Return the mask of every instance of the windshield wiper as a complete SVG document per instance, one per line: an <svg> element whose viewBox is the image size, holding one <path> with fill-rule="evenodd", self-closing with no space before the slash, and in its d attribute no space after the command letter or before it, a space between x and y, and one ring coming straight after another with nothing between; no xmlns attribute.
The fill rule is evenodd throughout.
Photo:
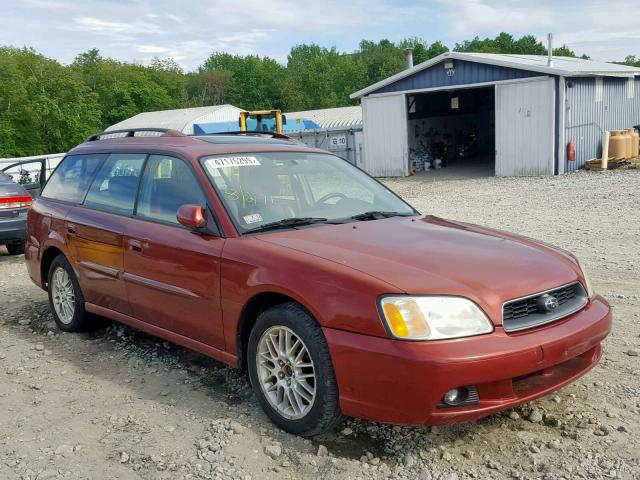
<svg viewBox="0 0 640 480"><path fill-rule="evenodd" d="M370 211L354 215L349 218L356 220L373 220L391 217L398 216L414 216L416 213L405 213L390 211Z"/></svg>
<svg viewBox="0 0 640 480"><path fill-rule="evenodd" d="M273 230L284 228L290 228L300 226L310 225L316 223L320 223L327 222L328 218L316 217L291 217L272 222L266 223L258 227L246 231L246 233Z"/></svg>

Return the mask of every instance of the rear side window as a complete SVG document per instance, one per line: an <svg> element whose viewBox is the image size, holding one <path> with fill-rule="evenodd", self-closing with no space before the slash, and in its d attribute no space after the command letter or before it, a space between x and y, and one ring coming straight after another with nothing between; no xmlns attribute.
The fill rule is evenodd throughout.
<svg viewBox="0 0 640 480"><path fill-rule="evenodd" d="M159 155L151 155L147 163L140 188L136 216L178 225L176 214L180 206L187 204L195 204L205 207L206 201L199 182L190 168L183 160L177 158Z"/></svg>
<svg viewBox="0 0 640 480"><path fill-rule="evenodd" d="M81 203L87 192L93 178L96 170L101 163L107 156L106 154L89 154L87 155L71 155L64 158L49 179L41 195L43 197L52 199L77 203Z"/></svg>
<svg viewBox="0 0 640 480"><path fill-rule="evenodd" d="M104 163L98 172L87 194L84 205L88 207L120 214L132 214L134 205L138 181L146 156L145 154L111 154Z"/></svg>

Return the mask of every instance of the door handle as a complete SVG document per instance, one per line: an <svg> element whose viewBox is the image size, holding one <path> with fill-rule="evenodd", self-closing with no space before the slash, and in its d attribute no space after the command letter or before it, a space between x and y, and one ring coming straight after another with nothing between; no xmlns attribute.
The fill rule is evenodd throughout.
<svg viewBox="0 0 640 480"><path fill-rule="evenodd" d="M142 252L143 248L142 242L138 240L132 239L128 239L128 244L131 250L134 251L138 252Z"/></svg>
<svg viewBox="0 0 640 480"><path fill-rule="evenodd" d="M67 223L67 229L68 233L73 234L77 233L76 232L76 225L72 223Z"/></svg>

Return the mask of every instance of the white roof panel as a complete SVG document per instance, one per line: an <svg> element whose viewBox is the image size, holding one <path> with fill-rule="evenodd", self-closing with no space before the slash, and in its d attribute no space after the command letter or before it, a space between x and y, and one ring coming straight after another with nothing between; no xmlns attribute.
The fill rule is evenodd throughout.
<svg viewBox="0 0 640 480"><path fill-rule="evenodd" d="M346 128L362 126L362 109L360 105L354 106L332 108L292 112L285 112L287 119L303 118L314 122L322 128L337 128L341 127Z"/></svg>
<svg viewBox="0 0 640 480"><path fill-rule="evenodd" d="M107 131L112 130L138 128L165 128L177 130L186 134L193 134L193 123L204 123L234 121L239 118L239 114L243 110L232 105L223 105L199 107L180 109L148 112L144 112L122 121L107 128Z"/></svg>
<svg viewBox="0 0 640 480"><path fill-rule="evenodd" d="M581 58L553 56L553 66L547 66L547 55L498 54L455 52L447 52L378 82L350 95L350 98L359 98L438 63L446 59L455 59L511 68L521 69L549 75L555 75L567 77L572 76L608 76L621 77L640 76L640 68L604 62L580 59Z"/></svg>

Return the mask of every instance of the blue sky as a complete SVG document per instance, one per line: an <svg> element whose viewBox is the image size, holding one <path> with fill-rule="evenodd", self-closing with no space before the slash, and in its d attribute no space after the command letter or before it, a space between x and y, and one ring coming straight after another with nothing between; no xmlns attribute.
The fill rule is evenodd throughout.
<svg viewBox="0 0 640 480"><path fill-rule="evenodd" d="M612 2L582 0L559 1L539 0L535 1L443 0L420 1L372 0L316 0L312 1L256 0L233 1L119 0L0 0L0 45L28 46L65 63L71 62L77 53L96 47L105 55L119 59L147 63L154 57L172 57L187 70L194 69L214 50L243 54L255 54L270 56L284 63L290 47L295 44L314 42L327 47L335 46L342 51L353 51L362 38L376 40L387 38L394 41L411 36L418 36L429 42L441 40L451 47L457 42L479 35L493 37L502 30L518 35L530 33L544 40L546 32L554 32L557 45L564 43L579 53L586 53L598 60L618 60L629 54L640 56L640 13L637 0L620 0Z"/></svg>

